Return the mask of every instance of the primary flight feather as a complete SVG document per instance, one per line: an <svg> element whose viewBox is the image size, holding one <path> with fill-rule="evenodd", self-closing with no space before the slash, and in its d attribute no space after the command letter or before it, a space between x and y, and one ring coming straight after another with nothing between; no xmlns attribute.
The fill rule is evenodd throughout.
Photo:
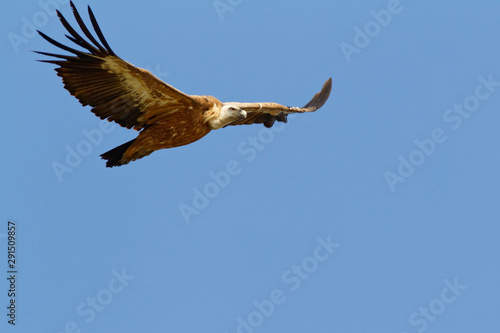
<svg viewBox="0 0 500 333"><path fill-rule="evenodd" d="M80 101L83 106L90 105L94 114L102 119L115 122L126 128L133 128L140 132L136 138L101 155L108 167L120 166L148 155L157 150L187 145L200 139L211 131L230 125L236 125L262 123L267 127L272 127L275 121L286 122L288 113L312 112L322 107L329 97L332 83L331 78L326 81L321 91L314 96L311 101L301 108L284 106L276 103L241 103L233 102L223 103L211 96L188 95L162 81L146 70L134 66L118 57L109 46L89 6L88 11L91 22L99 41L94 37L84 23L74 4L70 2L77 23L88 41L75 31L61 13L57 11L59 19L68 32L67 38L87 51L82 51L63 45L39 31L37 32L48 42L75 55L64 55L42 52L37 53L59 59L41 61L59 65L55 70L62 79L65 88Z"/></svg>

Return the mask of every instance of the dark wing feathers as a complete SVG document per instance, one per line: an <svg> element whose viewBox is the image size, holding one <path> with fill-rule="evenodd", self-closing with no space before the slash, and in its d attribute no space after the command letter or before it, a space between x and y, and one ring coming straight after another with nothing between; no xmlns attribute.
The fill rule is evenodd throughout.
<svg viewBox="0 0 500 333"><path fill-rule="evenodd" d="M56 41L45 34L39 31L37 31L41 36L42 37L50 43L64 50L75 54L79 56L81 55L85 55L86 54L80 51L69 47Z"/></svg>
<svg viewBox="0 0 500 333"><path fill-rule="evenodd" d="M332 84L332 80L330 77L324 84L320 92L316 93L310 101L303 108L285 106L275 103L241 103L233 102L224 104L230 104L239 107L247 112L247 116L245 119L234 122L228 125L236 125L249 124L262 123L267 127L272 127L275 121L283 122L287 123L287 115L291 113L297 113L312 112L317 110L323 106L328 99L331 92Z"/></svg>
<svg viewBox="0 0 500 333"><path fill-rule="evenodd" d="M114 53L108 44L101 30L93 13L89 5L88 7L88 11L90 19L96 33L103 44L104 46L111 55L115 55ZM74 11L76 11L76 7L72 6ZM83 25L84 25L82 21L81 23ZM90 32L89 35L91 35Z"/></svg>
<svg viewBox="0 0 500 333"><path fill-rule="evenodd" d="M260 112L253 112L249 111L251 112L247 112L247 116L245 119L228 124L227 126L240 125L247 124L245 125L258 124L263 124L264 126L269 128L273 126L276 121L281 122L287 123L287 113L281 112L277 115L272 115L268 113Z"/></svg>
<svg viewBox="0 0 500 333"><path fill-rule="evenodd" d="M61 22L66 29L70 34L72 36L65 35L66 37L76 44L82 47L87 49L89 52L93 53L97 53L98 50L93 46L84 40L71 26L61 13L57 10L56 11L56 12ZM105 50L100 50L103 51L107 51Z"/></svg>
<svg viewBox="0 0 500 333"><path fill-rule="evenodd" d="M78 11L71 0L70 4L76 20L80 28L85 35L101 52L110 54L111 55L115 55L111 48L105 49L99 44L92 34L88 29L82 19ZM99 29L98 38L105 41L104 37L100 29L90 8L88 6L89 16L91 12L91 20L95 30L96 25ZM60 18L63 17L59 12L58 15ZM80 40L84 41L83 39Z"/></svg>
<svg viewBox="0 0 500 333"><path fill-rule="evenodd" d="M332 80L330 77L324 84L321 91L315 94L309 103L308 103L302 108L306 109L309 109L316 110L320 108L325 104L328 99L331 92L332 86Z"/></svg>
<svg viewBox="0 0 500 333"><path fill-rule="evenodd" d="M69 34L65 36L72 42L88 51L80 51L58 42L41 32L38 33L50 43L74 55L65 55L43 52L36 53L57 58L56 60L41 60L59 66L56 70L58 75L62 77L65 88L80 101L81 105L89 105L93 107L92 112L102 119L116 122L122 126L139 130L174 112L183 111L190 107L198 106L198 100L187 95L163 82L147 71L136 67L116 56L105 39L89 6L89 16L100 43L92 35L84 23L74 4L70 2L76 20L83 33L89 41L85 40L79 33L75 31L61 13L56 12Z"/></svg>

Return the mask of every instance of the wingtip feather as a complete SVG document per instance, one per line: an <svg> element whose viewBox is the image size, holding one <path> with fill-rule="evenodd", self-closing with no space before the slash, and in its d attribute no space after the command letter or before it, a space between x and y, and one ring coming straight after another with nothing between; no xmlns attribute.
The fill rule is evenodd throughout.
<svg viewBox="0 0 500 333"><path fill-rule="evenodd" d="M92 10L89 5L88 7L88 11L91 22L94 29L99 39L110 55L116 55L107 42L107 41L104 36L95 16Z"/></svg>
<svg viewBox="0 0 500 333"><path fill-rule="evenodd" d="M332 78L330 77L323 85L321 91L314 95L314 97L302 108L310 109L313 111L317 110L323 106L329 98L331 92L332 86Z"/></svg>

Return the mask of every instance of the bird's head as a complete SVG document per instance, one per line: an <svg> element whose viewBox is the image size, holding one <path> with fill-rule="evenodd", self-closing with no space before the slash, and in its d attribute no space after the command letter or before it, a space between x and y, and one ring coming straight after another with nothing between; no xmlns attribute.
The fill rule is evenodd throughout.
<svg viewBox="0 0 500 333"><path fill-rule="evenodd" d="M247 112L237 106L230 104L224 104L221 108L218 117L209 121L211 129L218 129L223 127L235 121L241 120L247 118Z"/></svg>
<svg viewBox="0 0 500 333"><path fill-rule="evenodd" d="M221 118L229 121L228 123L233 121L245 119L247 115L246 111L234 105L229 104L227 105L223 105L221 109L221 113L220 116Z"/></svg>

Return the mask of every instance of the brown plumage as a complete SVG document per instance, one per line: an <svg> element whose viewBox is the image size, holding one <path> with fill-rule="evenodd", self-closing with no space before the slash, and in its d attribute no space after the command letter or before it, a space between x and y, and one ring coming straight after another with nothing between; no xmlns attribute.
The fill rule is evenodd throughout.
<svg viewBox="0 0 500 333"><path fill-rule="evenodd" d="M42 52L37 53L58 58L54 60L41 60L60 66L54 70L62 79L65 88L80 101L83 106L90 105L94 114L102 119L115 122L126 128L132 128L140 132L138 137L101 155L107 162L106 167L119 166L144 157L157 150L187 145L200 139L212 130L231 125L262 123L267 127L271 127L275 121L286 122L288 113L312 112L320 108L328 99L331 89L331 78L326 81L321 91L303 108L288 107L275 103L223 103L211 96L202 96L188 95L165 83L146 70L136 67L116 56L105 39L89 6L88 11L91 22L99 41L92 34L85 25L74 4L70 1L75 18L81 30L89 41L85 40L79 33L74 30L58 10L57 14L68 33L67 38L87 51L80 51L61 44L39 31L43 38L54 45L75 55L64 55Z"/></svg>

